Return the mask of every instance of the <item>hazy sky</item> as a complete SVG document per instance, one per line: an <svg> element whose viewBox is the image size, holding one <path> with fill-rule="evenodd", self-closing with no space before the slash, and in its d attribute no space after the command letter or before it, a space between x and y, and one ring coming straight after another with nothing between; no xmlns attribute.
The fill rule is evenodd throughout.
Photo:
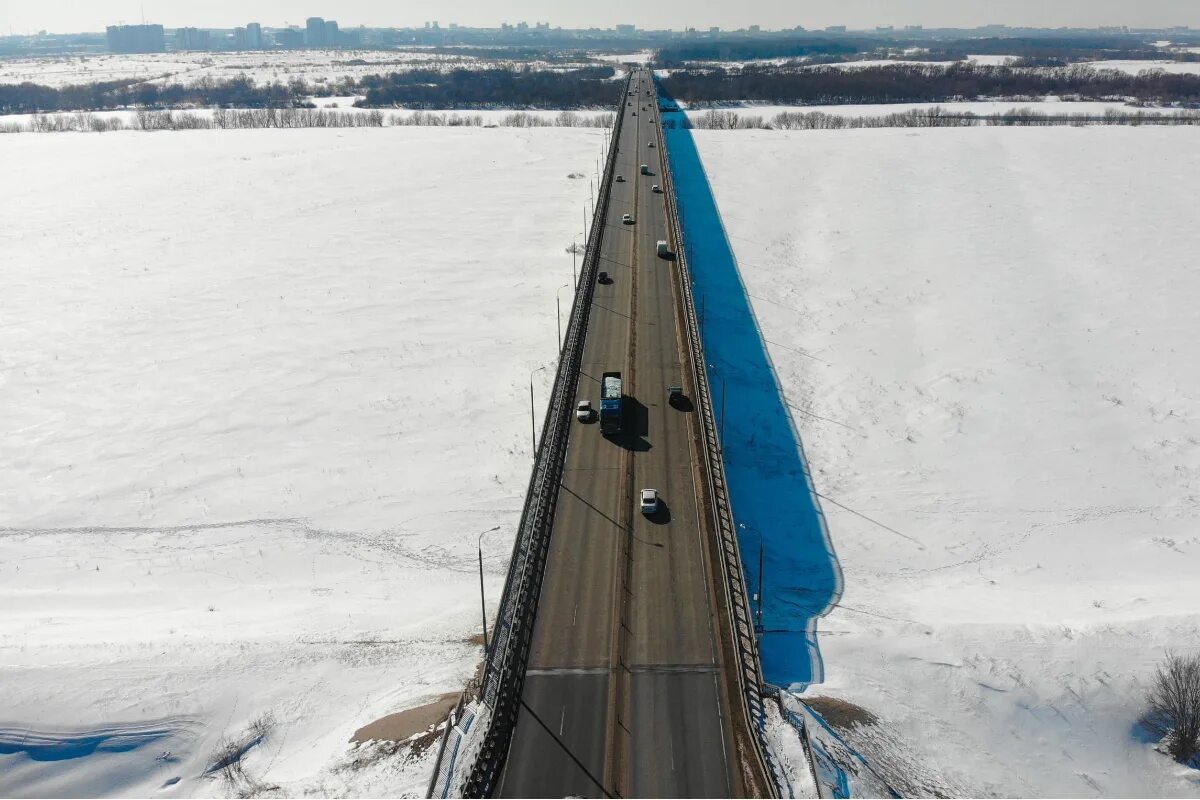
<svg viewBox="0 0 1200 800"><path fill-rule="evenodd" d="M310 0L298 3L280 0L0 0L0 32L22 33L44 29L56 32L95 31L118 22L158 22L170 28L184 25L230 27L256 21L268 26L302 23L308 15L335 19L343 26L413 26L428 20L491 27L505 21L549 21L552 26L583 27L631 23L643 27L741 27L757 23L768 29L801 25L812 29L840 23L854 27L914 24L969 27L989 23L1046 27L1069 26L1121 25L1156 27L1182 25L1200 28L1200 0L736 0L607 0L598 3L575 0Z"/></svg>

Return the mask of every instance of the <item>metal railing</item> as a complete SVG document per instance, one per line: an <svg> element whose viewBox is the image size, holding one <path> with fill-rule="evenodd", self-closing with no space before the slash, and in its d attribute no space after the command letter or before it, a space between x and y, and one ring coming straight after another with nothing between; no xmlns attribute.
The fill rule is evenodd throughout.
<svg viewBox="0 0 1200 800"><path fill-rule="evenodd" d="M479 702L490 708L483 739L461 792L466 797L490 797L507 757L519 711L530 647L573 415L574 398L581 365L611 187L624 114L618 109L568 326L534 464L484 672ZM440 787L431 788L431 795L448 796L454 792L454 777L449 774ZM622 108L632 77L631 73L621 94ZM459 774L466 764L442 770Z"/></svg>
<svg viewBox="0 0 1200 800"><path fill-rule="evenodd" d="M776 796L782 796L781 787L786 785L777 765L770 755L765 735L766 713L758 645L724 468L722 446L715 418L702 340L697 317L691 277L675 191L675 185L663 125L660 117L657 134L662 171L662 189L666 198L670 233L675 243L675 258L679 269L686 333L692 356L692 376L697 395L702 445L710 488L709 492L721 555L725 595L732 623L737 660L736 671L745 714L751 728L752 750L762 772L771 782ZM654 102L659 102L655 89Z"/></svg>

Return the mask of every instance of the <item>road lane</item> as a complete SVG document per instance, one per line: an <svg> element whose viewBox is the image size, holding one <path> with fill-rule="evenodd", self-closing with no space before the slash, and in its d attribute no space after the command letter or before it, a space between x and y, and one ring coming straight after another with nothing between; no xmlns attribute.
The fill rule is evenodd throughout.
<svg viewBox="0 0 1200 800"><path fill-rule="evenodd" d="M650 80L644 72L634 80L615 169L626 181L613 183L601 241L601 269L612 275L612 283L596 286L576 396L599 406L599 377L603 371L620 370L626 381L624 432L606 439L595 424L576 424L571 433L532 644L521 712L497 794L505 797L736 796L743 790L737 775L730 775L732 734L718 681L719 660L716 597L711 588L694 481L690 415L667 404L667 387L682 384L683 364L672 263L656 255L656 241L668 238L665 199L650 188L661 179L658 149L650 147L659 113L646 92ZM649 519L636 512L637 490L649 487L661 491L665 510ZM621 224L625 213L634 215L634 225ZM642 163L650 165L651 176L639 175Z"/></svg>

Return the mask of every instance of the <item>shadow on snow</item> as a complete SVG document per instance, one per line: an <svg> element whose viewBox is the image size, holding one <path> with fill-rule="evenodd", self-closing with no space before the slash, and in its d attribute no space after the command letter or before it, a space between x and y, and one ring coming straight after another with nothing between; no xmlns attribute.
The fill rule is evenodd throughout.
<svg viewBox="0 0 1200 800"><path fill-rule="evenodd" d="M817 638L817 622L841 596L841 572L811 480L799 435L784 401L778 380L755 318L710 185L690 129L667 128L666 134L696 299L703 307L702 332L716 415L726 414L723 425L724 459L750 593L759 591L759 548L763 547L763 634L760 648L766 683L797 691L823 680L823 666Z"/></svg>

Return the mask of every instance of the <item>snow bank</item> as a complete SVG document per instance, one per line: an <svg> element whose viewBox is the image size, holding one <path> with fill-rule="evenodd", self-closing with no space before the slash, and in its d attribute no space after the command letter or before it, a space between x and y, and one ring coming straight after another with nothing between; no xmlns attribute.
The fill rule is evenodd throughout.
<svg viewBox="0 0 1200 800"><path fill-rule="evenodd" d="M932 103L860 104L844 105L784 105L743 103L713 106L718 109L735 111L741 117L763 117L765 121L782 112L821 113L849 117L880 117L914 110L927 111L936 107L950 113L971 113L978 116L1002 114L1026 107L1043 114L1065 114L1102 116L1109 109L1129 113L1170 113L1178 109L1136 106L1121 102L1087 101L1062 101L1053 96L1041 100L977 101ZM709 111L710 107L691 107L684 112L693 119L702 117ZM8 118L0 116L0 122Z"/></svg>
<svg viewBox="0 0 1200 800"><path fill-rule="evenodd" d="M417 51L371 50L286 50L282 51L180 52L153 54L106 54L75 56L49 56L0 60L0 84L14 84L26 81L53 86L133 79L162 84L175 83L190 85L203 79L225 80L244 75L260 83L283 82L299 79L315 84L422 68L445 68L471 66L480 63L474 56Z"/></svg>
<svg viewBox="0 0 1200 800"><path fill-rule="evenodd" d="M242 759L256 780L301 792L393 795L424 790L429 764L402 764L346 750L352 732L370 721L463 686L480 656L476 535L497 526L483 541L488 605L497 602L529 472L527 377L533 368L541 405L556 355L554 291L572 278L568 247L581 222L588 173L601 149L601 130L386 129L210 131L0 138L7 180L25 190L0 196L0 262L5 290L0 297L0 497L0 662L0 794L152 794L199 795L227 792L218 779L202 777L223 738L236 740L266 717L273 730ZM99 740L99 731L144 729L160 733Z"/></svg>
<svg viewBox="0 0 1200 800"><path fill-rule="evenodd" d="M1165 647L1200 648L1200 542L1194 523L1200 496L1200 373L1191 344L1200 337L1194 186L1200 181L1200 152L1189 129L982 129L836 132L694 131L752 306L805 448L845 581L838 605L816 626L825 682L809 690L861 705L952 784L990 793L1031 796L1124 795L1196 796L1197 776L1153 752L1136 727L1144 684ZM792 623L770 596L797 575L772 575L768 559L764 659L770 664L773 632ZM752 433L731 386L726 438Z"/></svg>

